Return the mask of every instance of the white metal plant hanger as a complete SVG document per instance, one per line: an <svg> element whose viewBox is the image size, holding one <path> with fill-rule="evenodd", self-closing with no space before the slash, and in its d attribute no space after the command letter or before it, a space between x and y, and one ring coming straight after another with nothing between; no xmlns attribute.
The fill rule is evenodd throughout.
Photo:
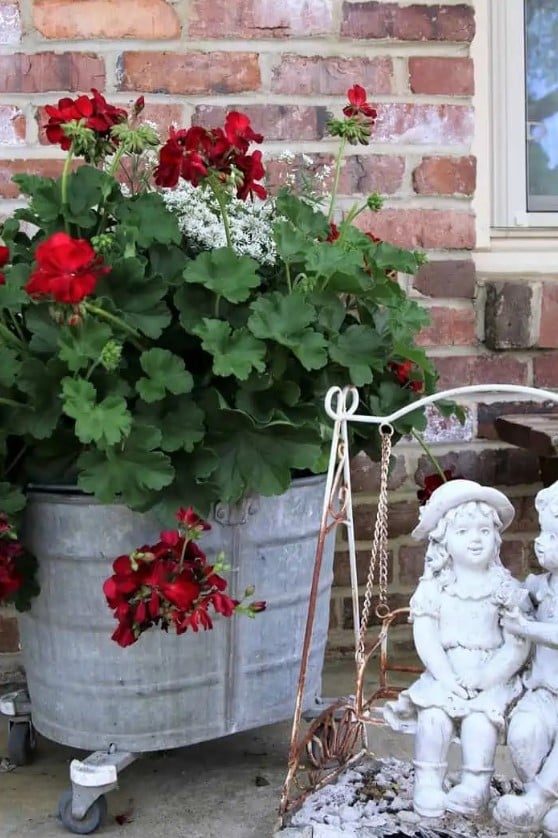
<svg viewBox="0 0 558 838"><path fill-rule="evenodd" d="M343 771L369 753L366 725L385 724L376 702L397 695L399 689L388 685L389 672L421 672L419 667L393 666L388 663L388 636L391 626L408 616L409 608L390 609L387 596L388 560L388 476L394 422L406 415L441 400L485 394L506 394L558 404L558 394L543 389L513 385L486 384L454 388L422 398L386 416L358 414L359 399L357 387L331 387L325 398L325 410L334 423L321 523L314 567L290 745L288 771L281 798L280 813L282 821L310 794L333 780ZM355 695L331 703L301 734L305 682L311 647L316 604L325 539L339 524L346 527L349 554L354 632L356 675ZM351 484L348 423L377 425L381 439L380 489L363 606L360 610ZM364 678L369 661L379 654L379 676L377 688L367 697L364 693ZM377 586L378 603L373 611L382 624L378 634L371 642L368 638L368 627Z"/></svg>

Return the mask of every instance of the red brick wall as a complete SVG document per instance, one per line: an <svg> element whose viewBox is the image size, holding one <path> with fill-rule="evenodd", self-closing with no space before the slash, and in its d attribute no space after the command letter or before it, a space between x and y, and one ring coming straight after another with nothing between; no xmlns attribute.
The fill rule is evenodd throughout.
<svg viewBox="0 0 558 838"><path fill-rule="evenodd" d="M40 128L42 106L64 95L99 87L115 102L125 104L141 92L146 94L146 115L160 124L219 121L225 108L233 106L247 111L267 139L265 154L269 164L282 149L330 156L334 146L324 137L328 109L339 109L347 87L359 81L378 107L379 119L370 148L354 147L343 171L343 190L348 196L377 190L385 194L385 208L378 214L358 219L365 228L397 244L426 248L432 258L409 290L421 294L433 317L420 342L437 356L442 386L488 381L558 384L558 372L546 356L493 354L478 338L483 329L483 306L475 308L476 278L470 255L475 245L475 222L470 203L475 189L476 165L472 156L474 68L468 51L476 29L471 2L346 2L339 0L87 0L0 0L0 201L7 212L18 194L9 177L18 170L52 173L59 167L60 152L46 144ZM527 527L531 527L527 484L536 478L534 461L517 451L498 451L496 443L473 440L474 409L466 431L438 428L431 432L444 463L456 463L460 473L510 487L521 511L520 522L505 549L513 568L524 570L529 560ZM420 569L423 553L410 543L408 534L416 518L417 449L402 445L393 477L393 587L405 601ZM364 572L377 479L376 469L360 458L355 465L355 487L359 490L356 518L360 561ZM332 646L340 648L351 644L347 553L342 544L336 568L336 584L332 606ZM14 645L13 624L0 615L0 651ZM540 325L548 347L557 334L543 317ZM490 296L492 308L513 294L514 288ZM536 317L526 338L535 346L540 321ZM548 302L554 309L558 304L554 295ZM497 335L491 345L499 350Z"/></svg>

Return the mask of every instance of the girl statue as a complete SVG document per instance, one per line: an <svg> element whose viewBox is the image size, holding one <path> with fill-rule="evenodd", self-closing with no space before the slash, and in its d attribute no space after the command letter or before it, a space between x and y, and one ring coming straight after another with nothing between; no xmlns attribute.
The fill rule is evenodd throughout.
<svg viewBox="0 0 558 838"><path fill-rule="evenodd" d="M468 815L481 814L489 801L497 742L503 739L506 711L521 692L521 682L517 674L528 658L530 643L502 628L504 616L528 607L528 595L502 565L500 559L501 532L510 525L514 514L513 506L502 493L472 481L455 479L444 484L436 490L421 511L420 522L412 534L416 539L428 538L424 573L410 602L414 644L426 670L412 686L384 708L385 718L393 729L408 730L410 721L415 731L414 756L414 810L424 817L440 817L447 811ZM446 793L444 785L450 742L457 733L460 737L462 754L461 781Z"/></svg>

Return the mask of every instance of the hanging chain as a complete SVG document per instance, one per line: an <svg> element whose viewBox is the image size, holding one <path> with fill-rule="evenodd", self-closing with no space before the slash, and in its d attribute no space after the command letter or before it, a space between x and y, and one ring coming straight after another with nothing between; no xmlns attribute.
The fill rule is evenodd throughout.
<svg viewBox="0 0 558 838"><path fill-rule="evenodd" d="M371 608L373 591L377 564L379 564L379 601L375 611L377 617L384 618L389 612L387 601L388 569L388 477L392 443L393 428L388 425L383 425L380 430L381 434L381 453L379 498L369 565L369 569L361 618L357 658L362 661L365 653L365 640Z"/></svg>

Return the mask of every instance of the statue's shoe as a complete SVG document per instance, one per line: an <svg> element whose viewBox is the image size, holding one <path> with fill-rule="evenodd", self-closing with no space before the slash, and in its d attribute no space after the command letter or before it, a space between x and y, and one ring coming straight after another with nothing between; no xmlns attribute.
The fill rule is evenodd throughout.
<svg viewBox="0 0 558 838"><path fill-rule="evenodd" d="M545 838L558 838L558 805L553 805L543 818L541 826Z"/></svg>
<svg viewBox="0 0 558 838"><path fill-rule="evenodd" d="M492 812L494 818L501 826L519 833L528 833L540 831L542 822L555 799L550 796L533 783L523 795L505 795L498 800Z"/></svg>

